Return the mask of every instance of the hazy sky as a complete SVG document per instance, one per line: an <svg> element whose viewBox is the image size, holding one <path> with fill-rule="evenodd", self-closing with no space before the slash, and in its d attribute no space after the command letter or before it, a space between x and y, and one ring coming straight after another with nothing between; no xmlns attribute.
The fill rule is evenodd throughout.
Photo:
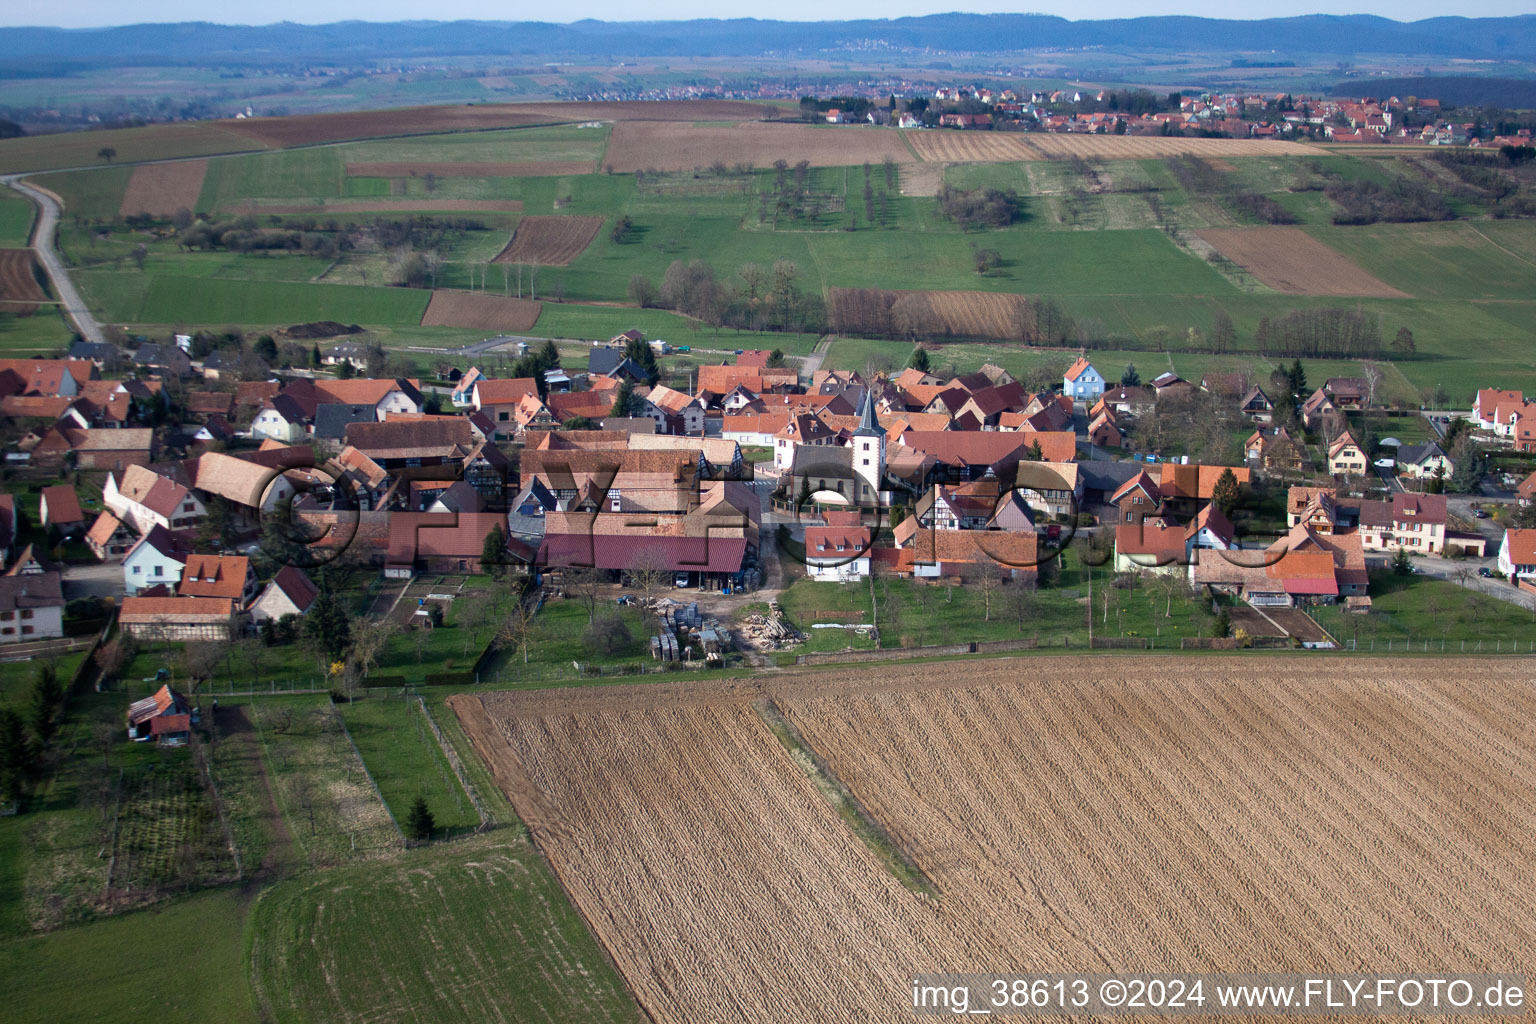
<svg viewBox="0 0 1536 1024"><path fill-rule="evenodd" d="M7 3L0 11L0 24L87 27L143 22L209 21L264 24L287 20L303 23L320 23L354 19L384 21L424 18L437 19L534 20L567 22L584 18L611 20L670 20L699 17L729 17L749 13L784 20L823 20L832 17L891 17L927 14L956 9L978 12L1031 11L1071 17L1115 18L1157 14L1180 14L1233 18L1261 18L1280 13L1370 13L1405 21L1447 14L1474 17L1531 14L1531 0L1479 0L1470 4L1450 4L1442 0L1320 0L1278 8L1259 3L1234 4L1227 0L1102 0L1094 6L1060 0L1026 0L1026 4L969 0L961 4L915 0L859 0L830 7L822 0L784 0L770 8L721 5L717 0L666 0L644 7L618 0L571 0L552 9L485 0L468 0L437 6L402 0L271 0L245 8L249 13L209 5L203 0L149 0L126 7L118 0L57 0L50 4Z"/></svg>

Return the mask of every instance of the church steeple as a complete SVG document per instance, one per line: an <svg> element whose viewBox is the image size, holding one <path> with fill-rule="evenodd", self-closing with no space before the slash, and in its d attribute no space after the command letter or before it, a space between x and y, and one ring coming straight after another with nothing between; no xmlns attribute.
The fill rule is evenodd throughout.
<svg viewBox="0 0 1536 1024"><path fill-rule="evenodd" d="M857 429L853 432L853 436L884 436L884 431L880 426L876 417L874 396L872 386L867 386L864 391L859 410L860 423Z"/></svg>

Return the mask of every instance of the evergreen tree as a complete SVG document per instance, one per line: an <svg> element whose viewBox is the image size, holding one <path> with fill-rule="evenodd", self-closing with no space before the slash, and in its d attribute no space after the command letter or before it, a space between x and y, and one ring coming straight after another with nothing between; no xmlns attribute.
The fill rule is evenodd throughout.
<svg viewBox="0 0 1536 1024"><path fill-rule="evenodd" d="M561 363L560 355L557 347L552 339L547 339L541 351L541 358L544 364L544 369L553 369L559 367Z"/></svg>
<svg viewBox="0 0 1536 1024"><path fill-rule="evenodd" d="M351 638L351 626L350 617L345 603L333 589L322 581L322 586L310 610L302 619L300 634L334 660L341 660L345 654Z"/></svg>
<svg viewBox="0 0 1536 1024"><path fill-rule="evenodd" d="M506 536L500 524L493 527L484 540L481 558L482 571L486 572L499 580L503 574L506 563Z"/></svg>
<svg viewBox="0 0 1536 1024"><path fill-rule="evenodd" d="M1391 569L1394 575L1403 576L1408 576L1412 574L1413 568L1405 549L1399 548L1391 562Z"/></svg>
<svg viewBox="0 0 1536 1024"><path fill-rule="evenodd" d="M0 708L0 797L10 800L19 799L23 794L34 758L34 749L25 729L21 716L9 708Z"/></svg>
<svg viewBox="0 0 1536 1024"><path fill-rule="evenodd" d="M349 360L342 360L337 366L337 374L338 378L343 380L352 379L356 374L355 368Z"/></svg>
<svg viewBox="0 0 1536 1024"><path fill-rule="evenodd" d="M1289 384L1292 394L1298 397L1306 395L1308 391L1307 378L1301 362L1297 357L1288 371Z"/></svg>
<svg viewBox="0 0 1536 1024"><path fill-rule="evenodd" d="M1122 375L1120 383L1122 387L1127 388L1139 387L1141 384L1141 379L1138 372L1133 364L1128 364Z"/></svg>
<svg viewBox="0 0 1536 1024"><path fill-rule="evenodd" d="M632 339L626 344L625 356L644 369L647 379L647 383L654 386L661 375L654 351L643 339Z"/></svg>
<svg viewBox="0 0 1536 1024"><path fill-rule="evenodd" d="M632 415L638 402L632 386L628 379L623 379L617 389L614 403L609 414L614 417L628 417Z"/></svg>
<svg viewBox="0 0 1536 1024"><path fill-rule="evenodd" d="M1399 328L1392 343L1392 348L1395 353L1404 355L1413 354L1416 348L1413 333L1408 327L1404 326Z"/></svg>
<svg viewBox="0 0 1536 1024"><path fill-rule="evenodd" d="M1239 503L1241 495L1238 481L1232 469L1228 467L1221 473L1213 487L1212 496L1212 503L1229 519Z"/></svg>
<svg viewBox="0 0 1536 1024"><path fill-rule="evenodd" d="M931 361L928 353L926 349L919 347L914 352L909 362L909 366L921 372L926 373L930 372L931 368Z"/></svg>
<svg viewBox="0 0 1536 1024"><path fill-rule="evenodd" d="M30 694L27 712L29 725L39 745L46 745L57 729L56 715L62 696L62 688L54 671L51 666L44 666L37 676Z"/></svg>
<svg viewBox="0 0 1536 1024"><path fill-rule="evenodd" d="M323 365L322 358L318 343L315 343L310 354L310 365L312 369L318 369Z"/></svg>
<svg viewBox="0 0 1536 1024"><path fill-rule="evenodd" d="M406 820L406 832L411 838L419 840L429 839L435 829L435 819L423 795L418 794L411 806Z"/></svg>

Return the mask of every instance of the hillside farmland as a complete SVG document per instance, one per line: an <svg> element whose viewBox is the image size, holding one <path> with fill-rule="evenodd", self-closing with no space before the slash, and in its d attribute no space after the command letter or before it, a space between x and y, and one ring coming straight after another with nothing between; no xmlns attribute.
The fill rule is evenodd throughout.
<svg viewBox="0 0 1536 1024"><path fill-rule="evenodd" d="M968 665L962 679L942 683L925 667L776 679L758 687L675 685L457 697L452 702L481 753L652 1020L713 1020L722 1004L746 1019L907 1020L904 979L921 970L986 971L1010 964L1050 963L1103 971L1302 971L1329 964L1385 974L1435 962L1450 970L1515 970L1536 952L1536 906L1510 897L1535 882L1536 770L1520 715L1526 672L1516 663L1349 662L1347 679L1288 659L1165 659L1124 682L1100 659L1061 658ZM855 832L822 793L832 778L867 809L876 841ZM777 712L804 737L794 755L769 727ZM892 857L912 864L918 882L887 869ZM711 963L710 986L692 984L703 962Z"/></svg>

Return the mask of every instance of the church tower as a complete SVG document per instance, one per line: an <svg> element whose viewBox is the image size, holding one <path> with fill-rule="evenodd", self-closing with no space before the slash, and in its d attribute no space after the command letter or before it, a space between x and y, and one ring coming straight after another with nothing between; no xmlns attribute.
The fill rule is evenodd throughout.
<svg viewBox="0 0 1536 1024"><path fill-rule="evenodd" d="M860 424L853 432L852 445L852 469L857 485L855 503L860 506L876 506L880 504L880 493L884 484L886 460L886 435L876 417L874 387L870 386L865 389L859 408Z"/></svg>

